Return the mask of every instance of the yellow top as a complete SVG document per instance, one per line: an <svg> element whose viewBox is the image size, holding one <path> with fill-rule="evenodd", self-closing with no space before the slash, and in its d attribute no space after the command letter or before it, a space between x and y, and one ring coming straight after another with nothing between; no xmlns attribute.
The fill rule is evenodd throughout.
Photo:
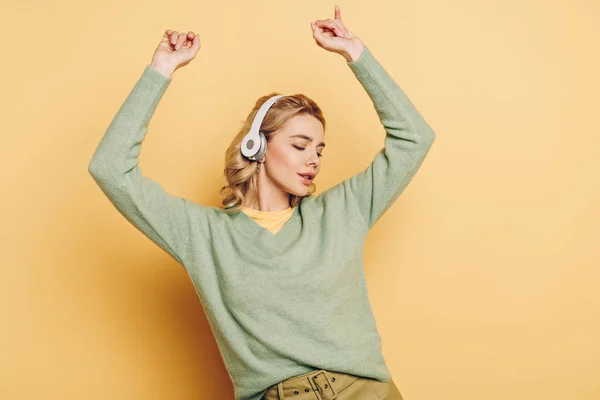
<svg viewBox="0 0 600 400"><path fill-rule="evenodd" d="M256 222L262 227L267 229L274 234L278 232L283 226L291 216L293 214L294 208L291 207L287 209L275 211L262 211L254 209L249 208L242 205L240 210L252 218Z"/></svg>

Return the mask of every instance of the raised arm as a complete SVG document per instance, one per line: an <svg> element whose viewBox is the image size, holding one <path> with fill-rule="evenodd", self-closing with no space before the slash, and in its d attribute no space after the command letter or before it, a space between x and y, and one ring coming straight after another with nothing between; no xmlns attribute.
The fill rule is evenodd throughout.
<svg viewBox="0 0 600 400"><path fill-rule="evenodd" d="M334 20L317 20L312 26L314 39L320 47L343 56L346 60L348 65L371 99L385 131L384 148L379 151L367 168L321 194L324 199L339 198L348 207L357 206L367 229L371 228L400 195L416 173L435 140L435 133L415 107L404 92L375 58L368 47L346 27L341 18L341 11L336 7ZM370 133L364 140L372 140Z"/></svg>
<svg viewBox="0 0 600 400"><path fill-rule="evenodd" d="M194 207L185 199L168 193L155 181L143 175L139 165L139 154L153 113L172 79L171 75L176 68L171 64L158 62L155 56L151 65L147 65L141 76L120 108L104 134L88 166L88 171L111 202L126 219L180 263L185 265L192 208L197 211L198 207ZM169 36L166 32L162 44L170 46Z"/></svg>
<svg viewBox="0 0 600 400"><path fill-rule="evenodd" d="M423 162L435 139L435 133L402 90L374 57L369 48L365 47L359 58L347 63L371 99L385 131L384 147L376 155L368 167L343 182L357 204L368 229L372 227L382 215L397 199L412 179Z"/></svg>

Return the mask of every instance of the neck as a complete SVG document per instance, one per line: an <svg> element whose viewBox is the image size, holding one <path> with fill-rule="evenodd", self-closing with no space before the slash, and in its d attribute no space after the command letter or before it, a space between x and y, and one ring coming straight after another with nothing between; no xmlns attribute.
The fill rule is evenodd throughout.
<svg viewBox="0 0 600 400"><path fill-rule="evenodd" d="M242 205L244 207L264 212L279 211L285 210L290 208L289 193L286 192L269 182L266 176L260 176L264 171L260 171L258 178L257 189L256 191L252 186L245 194Z"/></svg>

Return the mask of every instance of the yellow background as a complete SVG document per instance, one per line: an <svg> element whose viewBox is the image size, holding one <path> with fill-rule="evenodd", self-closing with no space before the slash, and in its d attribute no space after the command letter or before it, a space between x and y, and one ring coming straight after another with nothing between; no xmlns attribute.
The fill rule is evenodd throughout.
<svg viewBox="0 0 600 400"><path fill-rule="evenodd" d="M328 124L322 171L317 181L317 194L366 167L383 144L384 133L371 102L342 57L316 46L309 22L333 17L334 2L232 1L227 2L101 1L2 2L2 142L1 151L2 275L0 282L0 399L230 399L234 391L200 303L183 268L126 221L107 200L88 173L87 165L106 128L142 73L166 29L199 32L203 46L195 60L176 73L155 114L140 156L142 171L172 193L206 205L218 205L225 149L257 98L273 91L308 94L323 108ZM347 27L360 37L420 110L438 136L417 177L367 236L365 266L369 292L383 342L383 350L394 379L406 400L600 399L600 294L599 132L600 7L596 1L347 1L339 2Z"/></svg>

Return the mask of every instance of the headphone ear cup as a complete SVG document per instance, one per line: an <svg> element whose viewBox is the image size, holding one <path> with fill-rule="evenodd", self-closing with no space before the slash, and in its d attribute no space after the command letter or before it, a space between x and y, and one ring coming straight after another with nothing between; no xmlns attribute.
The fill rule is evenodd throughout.
<svg viewBox="0 0 600 400"><path fill-rule="evenodd" d="M267 147L267 140L265 136L262 132L259 132L260 143L258 153L254 156L254 160L258 161L262 159L266 153Z"/></svg>

